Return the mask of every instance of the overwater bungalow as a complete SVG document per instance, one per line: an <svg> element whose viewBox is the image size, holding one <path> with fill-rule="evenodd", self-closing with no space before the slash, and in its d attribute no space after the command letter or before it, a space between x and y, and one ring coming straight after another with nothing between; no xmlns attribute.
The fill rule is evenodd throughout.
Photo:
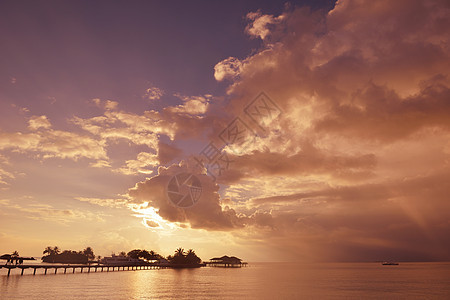
<svg viewBox="0 0 450 300"><path fill-rule="evenodd" d="M242 262L242 259L232 256L230 257L225 255L221 257L219 257L211 258L207 265L214 267L238 267L247 266L247 262Z"/></svg>

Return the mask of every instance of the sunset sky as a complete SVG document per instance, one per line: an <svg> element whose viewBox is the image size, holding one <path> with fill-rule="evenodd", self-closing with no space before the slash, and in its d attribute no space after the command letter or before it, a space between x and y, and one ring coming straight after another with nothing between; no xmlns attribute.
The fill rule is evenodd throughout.
<svg viewBox="0 0 450 300"><path fill-rule="evenodd" d="M0 3L0 254L18 250L22 255L39 256L47 245L79 251L90 245L98 256L145 247L167 256L178 247L193 248L203 260L226 254L241 257L248 261L303 261L450 260L450 2L446 0L373 0L224 1L4 1ZM176 174L194 174L202 189L197 203L185 209L174 205L168 197L169 182ZM213 163L206 163L214 147L218 149Z"/></svg>

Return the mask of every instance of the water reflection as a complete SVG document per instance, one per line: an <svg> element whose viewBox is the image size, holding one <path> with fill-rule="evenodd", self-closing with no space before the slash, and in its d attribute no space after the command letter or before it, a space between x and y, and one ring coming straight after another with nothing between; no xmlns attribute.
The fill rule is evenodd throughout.
<svg viewBox="0 0 450 300"><path fill-rule="evenodd" d="M380 298L395 297L430 297L443 298L450 294L450 285L447 279L450 272L450 263L404 264L394 268L387 269L379 264L371 263L349 264L309 264L267 263L265 264L251 264L249 268L229 269L208 267L195 269L172 269L92 273L33 275L13 275L9 277L1 275L1 298L8 299L40 298L75 299L200 299L226 298L270 299L279 298L289 299L298 298L360 298L369 295Z"/></svg>

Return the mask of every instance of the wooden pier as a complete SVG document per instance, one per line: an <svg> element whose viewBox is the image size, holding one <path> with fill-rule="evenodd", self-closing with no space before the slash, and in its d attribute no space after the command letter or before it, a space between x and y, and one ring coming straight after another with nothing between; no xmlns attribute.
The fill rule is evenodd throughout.
<svg viewBox="0 0 450 300"><path fill-rule="evenodd" d="M82 264L74 265L62 264L40 265L30 264L28 265L0 265L0 270L3 268L8 269L7 276L10 276L12 269L20 269L20 275L24 275L25 269L30 269L33 271L33 275L36 275L36 272L39 268L44 270L43 274L47 275L48 270L53 271L56 275L59 270L66 274L68 269L70 271L74 274L78 268L81 273L86 272L91 274L91 270L94 272L127 271L158 269L164 268L168 267L158 264L132 265L128 264L122 265L80 265Z"/></svg>
<svg viewBox="0 0 450 300"><path fill-rule="evenodd" d="M247 267L248 265L248 263L246 262L235 263L217 262L205 262L206 266L213 267L233 268Z"/></svg>

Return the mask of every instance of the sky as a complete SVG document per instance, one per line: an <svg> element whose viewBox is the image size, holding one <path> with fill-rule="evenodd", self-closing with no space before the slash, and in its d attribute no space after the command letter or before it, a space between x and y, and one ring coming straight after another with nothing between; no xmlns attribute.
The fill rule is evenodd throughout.
<svg viewBox="0 0 450 300"><path fill-rule="evenodd" d="M450 3L444 0L428 0L250 1L4 1L0 2L0 239L0 253L19 251L22 255L39 256L47 245L78 251L90 245L97 256L140 248L168 255L178 248L192 249L204 260L226 254L252 261L448 261L450 257L450 31Z"/></svg>

